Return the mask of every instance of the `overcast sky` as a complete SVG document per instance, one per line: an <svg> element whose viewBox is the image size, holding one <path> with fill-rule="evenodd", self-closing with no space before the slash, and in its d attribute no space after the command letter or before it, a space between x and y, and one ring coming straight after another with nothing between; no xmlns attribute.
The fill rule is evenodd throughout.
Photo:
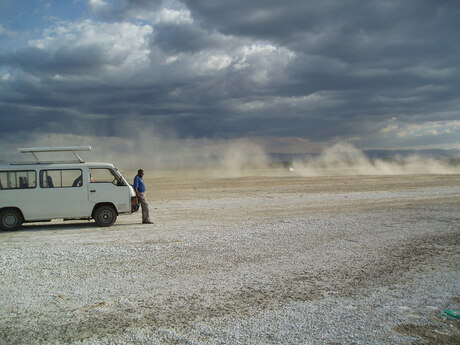
<svg viewBox="0 0 460 345"><path fill-rule="evenodd" d="M189 143L244 139L256 143L271 152L313 152L342 140L363 149L438 148L460 148L460 1L454 0L183 0L67 0L0 0L0 144L5 148L36 144L52 145L54 140L72 145L95 144L81 141L104 140L127 142L141 133L153 136L173 138Z"/></svg>

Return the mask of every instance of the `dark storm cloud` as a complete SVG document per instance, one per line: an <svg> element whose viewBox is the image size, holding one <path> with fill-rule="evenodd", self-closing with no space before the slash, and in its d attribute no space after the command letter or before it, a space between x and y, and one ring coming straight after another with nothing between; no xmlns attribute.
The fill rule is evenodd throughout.
<svg viewBox="0 0 460 345"><path fill-rule="evenodd" d="M70 23L58 23L42 33L42 37L15 51L3 50L0 54L0 117L13 119L8 125L0 127L2 133L28 129L39 132L85 133L84 127L75 124L86 123L98 129L100 135L127 136L115 124L130 117L172 129L182 138L297 137L322 142L356 137L364 143L398 137L401 142L422 144L453 142L460 129L458 119L460 79L458 61L460 46L458 41L460 5L452 1L407 0L403 1L326 0L322 1L289 0L284 2L199 0L139 1L120 1L115 8L101 2L96 16L105 21L87 20ZM433 121L446 121L435 130L430 126ZM398 118L398 127L390 121ZM452 131L446 130L450 122Z"/></svg>
<svg viewBox="0 0 460 345"><path fill-rule="evenodd" d="M460 6L451 2L415 1L332 1L318 2L290 1L279 3L236 1L203 1L185 0L193 15L209 27L216 28L223 33L273 41L297 52L297 58L288 68L290 84L288 93L292 95L307 95L322 90L341 92L345 105L329 113L322 110L323 125L330 125L328 119L338 117L330 135L340 127L345 135L356 134L353 126L348 126L349 121L372 117L378 121L393 114L403 117L408 121L424 118L428 120L439 116L436 112L445 109L457 109L458 103L458 70L454 61L460 54L458 39ZM453 120L458 119L458 113L451 112L443 118ZM303 118L315 128L320 125L308 119L312 113ZM430 92L423 91L424 87L438 89ZM298 126L303 121L294 121Z"/></svg>
<svg viewBox="0 0 460 345"><path fill-rule="evenodd" d="M238 0L234 1L218 1L184 0L194 17L201 20L204 26L219 30L224 33L274 41L313 53L325 53L325 55L341 53L346 57L366 59L371 54L389 53L385 48L392 48L401 53L411 51L413 47L418 47L424 52L438 53L428 48L435 46L444 46L445 42L458 40L450 34L457 32L459 27L458 20L460 5L451 1L413 0L402 1L392 0L385 1L377 0L311 1L289 0L281 2L253 1ZM426 38L443 37L443 40L426 42Z"/></svg>
<svg viewBox="0 0 460 345"><path fill-rule="evenodd" d="M449 83L458 80L458 70L454 65L460 54L460 46L458 42L460 4L449 1L414 0L402 1L373 1L363 0L323 1L319 2L290 0L282 2L250 1L216 1L184 0L194 16L200 19L204 26L219 30L224 33L256 39L264 39L289 48L298 53L298 58L291 66L291 78L308 87L307 92L325 89L391 87L412 88L420 85ZM436 76L436 72L445 75Z"/></svg>
<svg viewBox="0 0 460 345"><path fill-rule="evenodd" d="M204 49L219 45L219 41L211 36L204 30L191 24L187 24L185 25L160 25L156 27L156 31L154 45L157 46L166 52L174 54L183 52L188 53L194 53Z"/></svg>
<svg viewBox="0 0 460 345"><path fill-rule="evenodd" d="M87 46L83 47L59 49L51 54L47 51L31 47L25 49L21 49L11 54L4 56L0 56L0 64L6 64L35 75L48 75L51 73L58 73L73 74L88 73L95 71L105 64L104 55L98 46Z"/></svg>
<svg viewBox="0 0 460 345"><path fill-rule="evenodd" d="M184 2L191 11L195 18L201 21L204 25L230 34L251 36L253 37L271 39L291 36L297 32L301 32L312 29L317 25L323 23L324 20L329 21L334 18L334 14L331 10L336 12L344 9L350 11L354 10L348 7L347 1L325 1L321 2L290 0L281 2L253 1L235 0L237 1L214 1L184 0Z"/></svg>

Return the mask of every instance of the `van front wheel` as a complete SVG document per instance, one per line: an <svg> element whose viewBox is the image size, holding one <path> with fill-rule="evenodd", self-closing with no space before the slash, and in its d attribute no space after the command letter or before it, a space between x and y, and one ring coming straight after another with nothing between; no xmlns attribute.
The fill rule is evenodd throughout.
<svg viewBox="0 0 460 345"><path fill-rule="evenodd" d="M111 206L107 205L104 205L97 207L95 211L94 212L94 218L97 225L101 227L108 227L114 224L117 218L117 213L115 209Z"/></svg>
<svg viewBox="0 0 460 345"><path fill-rule="evenodd" d="M23 218L21 214L18 210L14 209L7 209L0 212L0 228L3 230L11 231L12 230L16 230L20 228L23 222Z"/></svg>

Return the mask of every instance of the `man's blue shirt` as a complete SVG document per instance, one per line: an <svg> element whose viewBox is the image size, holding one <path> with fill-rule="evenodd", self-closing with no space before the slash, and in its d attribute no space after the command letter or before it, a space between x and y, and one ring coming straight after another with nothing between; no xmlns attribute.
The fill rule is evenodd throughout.
<svg viewBox="0 0 460 345"><path fill-rule="evenodd" d="M144 193L146 190L146 188L142 178L138 175L136 175L134 179L134 184L133 186L139 191L137 192Z"/></svg>

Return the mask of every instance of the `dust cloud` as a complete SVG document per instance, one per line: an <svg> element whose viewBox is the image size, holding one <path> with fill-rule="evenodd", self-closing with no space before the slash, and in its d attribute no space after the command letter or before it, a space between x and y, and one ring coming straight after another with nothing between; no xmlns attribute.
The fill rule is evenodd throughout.
<svg viewBox="0 0 460 345"><path fill-rule="evenodd" d="M167 177L172 176L236 177L270 175L289 176L380 175L416 174L460 174L460 165L457 160L453 162L447 159L431 158L417 155L394 157L390 159L377 158L373 159L349 143L339 143L326 148L318 155L305 154L305 156L293 155L286 155L281 159L275 154L266 151L265 146L248 139L182 138L169 128L150 123L146 123L134 118L114 124L112 136L103 136L93 132L85 135L65 134L36 134L21 142L10 142L0 158L4 162L32 160L23 154L18 154L17 147L64 146L79 146L88 145L92 146L92 151L78 153L84 160L92 162L98 161L112 163L123 171L131 173L140 168L149 171L149 176Z"/></svg>
<svg viewBox="0 0 460 345"><path fill-rule="evenodd" d="M360 175L389 175L412 174L455 174L460 173L460 166L453 164L446 159L431 158L418 155L400 156L390 159L370 159L360 150L348 143L338 143L325 149L319 156L305 160L300 160L294 161L290 170L294 173L301 176Z"/></svg>
<svg viewBox="0 0 460 345"><path fill-rule="evenodd" d="M172 129L152 124L147 124L133 118L114 125L112 136L103 136L96 133L90 133L86 135L62 134L32 134L27 140L11 142L0 158L4 162L36 161L30 154L20 154L16 148L23 147L92 146L92 151L77 153L86 162L110 162L123 171L131 173L141 168L150 172L156 176L183 176L236 177L247 175L249 170L267 167L270 160L263 147L247 139L180 138ZM75 156L71 153L39 153L39 158L47 161L58 160L75 160Z"/></svg>

